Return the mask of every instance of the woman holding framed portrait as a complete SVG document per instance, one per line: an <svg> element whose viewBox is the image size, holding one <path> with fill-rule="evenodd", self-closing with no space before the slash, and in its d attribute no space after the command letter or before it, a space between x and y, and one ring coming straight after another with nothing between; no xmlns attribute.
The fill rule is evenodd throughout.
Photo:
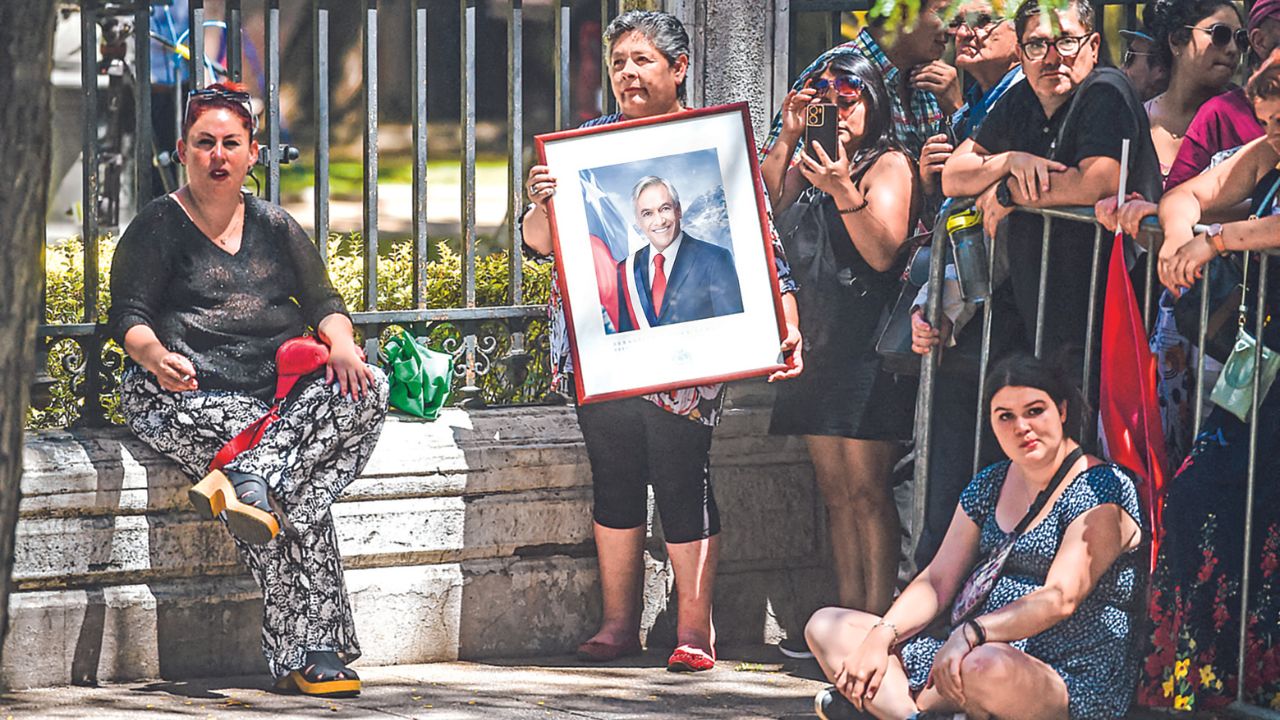
<svg viewBox="0 0 1280 720"><path fill-rule="evenodd" d="M898 388L894 376L884 371L875 349L875 330L886 304L891 304L898 290L904 249L920 205L921 195L914 164L895 138L891 103L879 68L853 51L835 54L784 98L781 133L760 168L771 199L780 211L779 225L800 286L799 297L808 368L803 377L779 386L771 426L771 433L804 436L827 508L839 603L845 607L881 614L890 606L897 573L900 531L890 476L897 443L911 438L915 388ZM825 147L817 130L835 124ZM797 652L784 643L784 654Z"/></svg>
<svg viewBox="0 0 1280 720"><path fill-rule="evenodd" d="M602 624L597 633L579 646L577 655L587 661L604 662L640 653L641 594L647 514L647 485L652 485L678 592L677 646L667 662L671 671L711 670L715 661L715 635L712 620L712 597L718 557L720 522L710 481L709 460L712 432L720 414L724 385L717 383L578 405L577 414L591 464L594 494L593 517L603 600ZM662 12L632 11L619 16L606 28L612 91L621 112L587 121L583 128L685 111L685 82L690 56L688 35L677 18ZM637 226L657 248L668 235L679 235L681 208L678 193L667 179L654 176L637 183L633 196ZM548 165L535 165L528 173L526 189L531 202L521 221L525 251L543 258L551 256L554 244L549 205L558 184ZM793 377L801 373L800 334L790 272L775 235L774 262L787 330L781 349L788 365L770 379ZM553 389L566 393L574 370L565 315L557 281L551 285L551 357ZM661 267L656 266L645 294L657 304L665 289ZM606 293L607 272L602 274L601 295ZM681 245L681 253L693 252L694 244Z"/></svg>

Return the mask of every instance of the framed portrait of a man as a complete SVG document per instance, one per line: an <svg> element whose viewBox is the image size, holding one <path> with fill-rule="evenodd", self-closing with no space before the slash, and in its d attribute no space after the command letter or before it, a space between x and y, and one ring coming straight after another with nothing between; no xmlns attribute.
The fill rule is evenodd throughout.
<svg viewBox="0 0 1280 720"><path fill-rule="evenodd" d="M557 188L549 210L558 275L573 359L578 400L584 403L764 375L780 368L779 345L785 332L768 222L746 105L741 103L537 136L538 156L556 178Z"/></svg>

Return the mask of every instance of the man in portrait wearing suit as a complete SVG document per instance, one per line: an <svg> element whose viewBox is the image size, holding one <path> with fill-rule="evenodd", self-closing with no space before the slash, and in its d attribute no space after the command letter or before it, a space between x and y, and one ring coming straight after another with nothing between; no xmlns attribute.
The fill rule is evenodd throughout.
<svg viewBox="0 0 1280 720"><path fill-rule="evenodd" d="M682 209L677 191L668 180L655 176L646 176L633 187L632 197L637 225L649 242L619 264L619 332L692 321L743 312L743 307L738 278L732 255L727 249L692 237L681 229Z"/></svg>

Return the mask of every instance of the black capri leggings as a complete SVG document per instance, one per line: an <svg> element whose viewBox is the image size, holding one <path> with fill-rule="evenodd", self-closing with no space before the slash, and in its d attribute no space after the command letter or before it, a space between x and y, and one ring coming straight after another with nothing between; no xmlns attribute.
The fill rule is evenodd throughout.
<svg viewBox="0 0 1280 720"><path fill-rule="evenodd" d="M615 529L628 529L645 526L647 518L647 485L652 483L658 512L666 541L677 544L706 539L720 532L720 519L710 482L709 461L712 427L666 411L644 398L628 398L577 406L577 417L585 442L592 471L594 495L593 518L598 524Z"/></svg>

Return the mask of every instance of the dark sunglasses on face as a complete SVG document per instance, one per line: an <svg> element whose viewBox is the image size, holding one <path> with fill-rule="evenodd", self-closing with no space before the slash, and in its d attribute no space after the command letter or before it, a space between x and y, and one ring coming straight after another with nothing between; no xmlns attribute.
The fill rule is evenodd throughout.
<svg viewBox="0 0 1280 720"><path fill-rule="evenodd" d="M990 32L1006 20L1001 17L993 17L991 13L983 11L972 11L957 14L947 25L951 32L957 32L961 26L966 27L972 32Z"/></svg>
<svg viewBox="0 0 1280 720"><path fill-rule="evenodd" d="M188 92L188 100L185 113L189 115L193 105L197 103L206 102L217 99L224 100L237 104L245 110L253 125L253 132L257 131L257 119L252 107L250 95L245 92L231 91L218 88L201 88Z"/></svg>
<svg viewBox="0 0 1280 720"><path fill-rule="evenodd" d="M1236 47L1243 53L1250 48L1248 33L1244 28L1234 28L1224 23L1216 23L1206 28L1188 25L1184 27L1209 33L1212 44L1219 47L1226 47L1234 40Z"/></svg>
<svg viewBox="0 0 1280 720"><path fill-rule="evenodd" d="M1038 38L1020 43L1027 60L1038 61L1047 56L1048 48L1052 45L1061 57L1073 57L1080 51L1085 41L1091 37L1092 33L1080 36L1063 36L1052 39Z"/></svg>
<svg viewBox="0 0 1280 720"><path fill-rule="evenodd" d="M833 89L838 98L855 100L861 96L864 86L862 79L855 76L838 76L833 79L819 78L811 82L809 86L818 91L819 95L825 94L828 90Z"/></svg>

